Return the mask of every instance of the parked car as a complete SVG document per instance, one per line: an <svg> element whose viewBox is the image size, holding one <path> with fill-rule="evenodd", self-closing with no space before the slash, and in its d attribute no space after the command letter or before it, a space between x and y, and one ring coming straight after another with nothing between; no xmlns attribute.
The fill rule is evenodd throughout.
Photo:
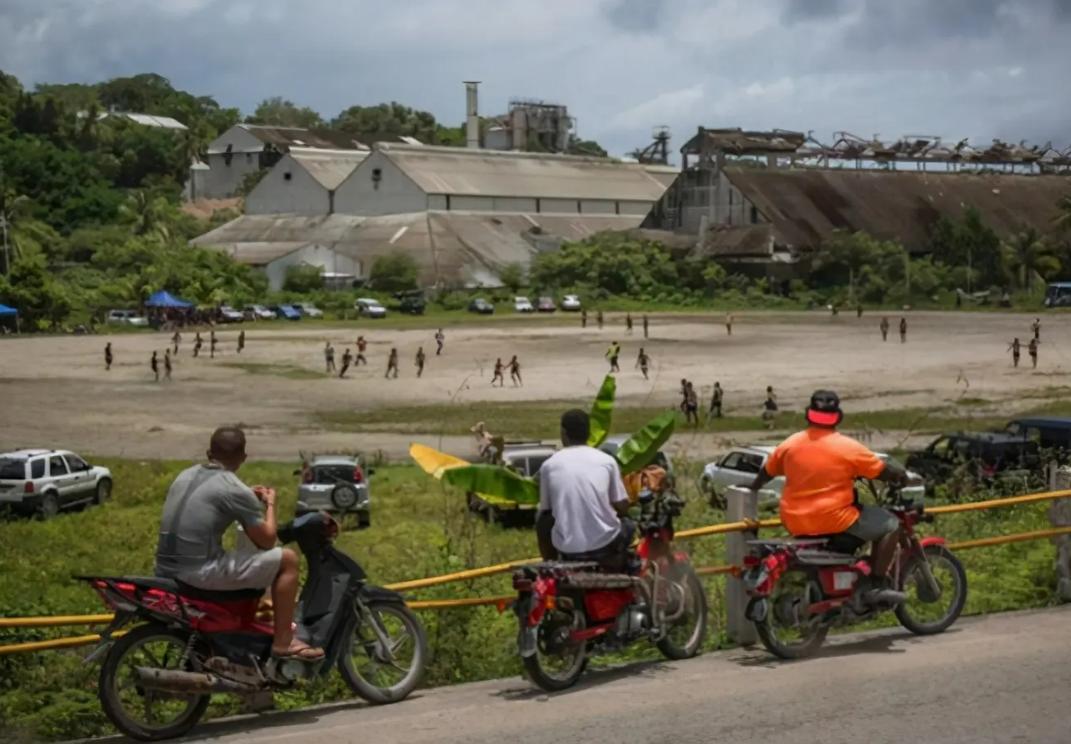
<svg viewBox="0 0 1071 744"><path fill-rule="evenodd" d="M236 323L243 322L245 318L243 313L227 305L223 305L218 308L216 315L221 323Z"/></svg>
<svg viewBox="0 0 1071 744"><path fill-rule="evenodd" d="M268 320L277 318L275 312L263 305L255 304L250 305L246 305L243 310L243 314L246 320Z"/></svg>
<svg viewBox="0 0 1071 744"><path fill-rule="evenodd" d="M518 296L514 298L514 311L520 313L532 313L535 309L529 299L524 296Z"/></svg>
<svg viewBox="0 0 1071 744"><path fill-rule="evenodd" d="M967 474L979 480L989 480L1001 474L1016 471L1029 474L1039 471L1041 460L1039 442L1028 439L1021 434L1010 434L1006 432L960 432L941 435L923 450L910 453L907 459L907 466L926 477L929 492L936 485L946 481L959 470L964 469Z"/></svg>
<svg viewBox="0 0 1071 744"><path fill-rule="evenodd" d="M373 319L384 319L387 315L387 310L378 300L370 298L360 298L355 301L354 306L359 315Z"/></svg>
<svg viewBox="0 0 1071 744"><path fill-rule="evenodd" d="M399 304L398 309L401 313L413 315L423 315L426 308L426 301L423 291L419 290L413 290L395 293L395 298L399 300Z"/></svg>
<svg viewBox="0 0 1071 744"><path fill-rule="evenodd" d="M561 308L563 311L578 312L582 309L582 305L579 296L574 294L564 295L561 301Z"/></svg>
<svg viewBox="0 0 1071 744"><path fill-rule="evenodd" d="M1028 417L1014 420L1008 423L1005 430L1008 434L1021 437L1037 443L1041 450L1049 450L1059 459L1065 459L1071 452L1071 418L1061 417Z"/></svg>
<svg viewBox="0 0 1071 744"><path fill-rule="evenodd" d="M299 321L302 317L301 313L292 306L288 304L281 304L272 306L272 309L278 318L294 321Z"/></svg>
<svg viewBox="0 0 1071 744"><path fill-rule="evenodd" d="M556 311L557 307L552 297L546 296L538 297L537 304L537 310L542 313L552 313Z"/></svg>
<svg viewBox="0 0 1071 744"><path fill-rule="evenodd" d="M475 298L468 304L468 311L479 314L494 314L494 305L485 299L483 298Z"/></svg>
<svg viewBox="0 0 1071 744"><path fill-rule="evenodd" d="M312 318L323 318L324 313L312 303L308 302L301 302L299 303L293 303L293 307L304 316Z"/></svg>
<svg viewBox="0 0 1071 744"><path fill-rule="evenodd" d="M350 513L356 514L359 529L370 526L370 504L369 479L374 473L373 469L364 470L358 456L338 455L318 455L307 459L302 469L294 472L301 476L296 511L297 516L310 512L323 511L340 516Z"/></svg>
<svg viewBox="0 0 1071 744"><path fill-rule="evenodd" d="M110 324L126 325L140 327L144 327L149 325L147 318L141 315L135 310L124 310L114 309L109 311L106 317L106 322Z"/></svg>
<svg viewBox="0 0 1071 744"><path fill-rule="evenodd" d="M23 449L0 454L0 504L20 514L36 515L46 519L56 515L62 509L83 504L101 504L111 496L112 476L107 468L91 465L78 455L66 450Z"/></svg>
<svg viewBox="0 0 1071 744"><path fill-rule="evenodd" d="M706 495L712 507L725 509L726 503L726 491L733 486L749 487L776 447L772 445L755 445L735 448L731 450L719 460L709 463L705 466L699 481L700 491ZM780 475L759 491L759 503L765 505L779 504L785 481ZM925 487L921 486L908 486L901 491L905 499L922 501L925 494ZM885 453L877 452L876 455L884 461L895 460ZM910 476L919 477L917 473L909 471Z"/></svg>
<svg viewBox="0 0 1071 744"><path fill-rule="evenodd" d="M468 508L490 522L495 522L505 527L533 526L537 510L537 504L520 504L501 497L485 494L470 492L467 495ZM530 477L536 476L542 464L557 451L555 446L537 442L508 442L503 445L502 460L503 464L520 474Z"/></svg>

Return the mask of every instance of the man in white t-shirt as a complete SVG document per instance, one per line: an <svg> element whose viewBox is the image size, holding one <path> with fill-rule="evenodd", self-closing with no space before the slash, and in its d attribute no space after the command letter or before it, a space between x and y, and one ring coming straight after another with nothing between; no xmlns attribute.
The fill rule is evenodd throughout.
<svg viewBox="0 0 1071 744"><path fill-rule="evenodd" d="M631 541L631 523L620 518L626 515L629 503L617 462L612 456L587 445L590 429L589 415L582 410L569 410L561 417L561 437L564 448L547 460L539 470L540 502L536 528L541 553L544 559L595 560L613 559L624 556Z"/></svg>

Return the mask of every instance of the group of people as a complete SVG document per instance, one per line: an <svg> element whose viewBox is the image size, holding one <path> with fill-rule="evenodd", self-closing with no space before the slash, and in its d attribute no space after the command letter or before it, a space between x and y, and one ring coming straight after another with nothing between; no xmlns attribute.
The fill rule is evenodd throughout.
<svg viewBox="0 0 1071 744"><path fill-rule="evenodd" d="M150 369L156 382L160 381L162 368L164 381L172 378L174 358L178 356L183 337L178 329L171 337L171 344L166 348L162 357L157 350L153 350L149 362ZM115 361L115 357L112 342L108 341L104 349L105 370L109 372ZM209 334L209 358L215 358L219 342L215 330L211 330ZM195 335L192 356L198 358L205 342L199 330ZM246 332L242 329L237 336L236 349L237 354L241 354L245 347L246 339Z"/></svg>
<svg viewBox="0 0 1071 744"><path fill-rule="evenodd" d="M890 329L890 322L887 316L883 316L880 322L879 327L882 337L883 342L887 341L887 337ZM906 343L908 328L906 318L902 316L899 322L899 333L901 343Z"/></svg>
<svg viewBox="0 0 1071 744"><path fill-rule="evenodd" d="M1040 318L1035 318L1031 325L1032 338L1028 342L1027 347L1028 353L1031 358L1032 368L1036 370L1038 362L1038 349L1040 342ZM1021 354L1021 343L1019 337L1014 337L1009 346L1009 350L1012 354L1013 367L1018 368Z"/></svg>
<svg viewBox="0 0 1071 744"><path fill-rule="evenodd" d="M341 357L341 369L335 364L336 350L330 341L326 341L323 352L325 365L325 373L329 375L337 374L338 378L344 378L351 366L355 368L363 365L368 366L366 354L368 346L368 341L363 335L359 335L354 343L355 351L346 346ZM399 366L399 352L397 347L392 347L389 352L384 379L397 379L400 373ZM414 364L417 378L422 377L429 357L421 344L414 355ZM445 344L445 335L441 327L434 333L434 340L436 344L435 356L442 356Z"/></svg>
<svg viewBox="0 0 1071 744"><path fill-rule="evenodd" d="M680 382L680 389L681 401L678 407L686 417L686 422L698 425L699 421L698 413L700 402L700 397L693 382L683 377ZM724 392L719 381L715 381L713 386L707 415L708 419L719 418L723 417ZM772 392L772 387L766 389Z"/></svg>
<svg viewBox="0 0 1071 744"><path fill-rule="evenodd" d="M517 355L513 355L507 365L504 365L501 357L497 358L494 367L493 376L491 382L492 388L497 381L499 387L504 387L504 370L508 367L510 374L511 381L514 387L522 386L523 382L521 374L521 366Z"/></svg>

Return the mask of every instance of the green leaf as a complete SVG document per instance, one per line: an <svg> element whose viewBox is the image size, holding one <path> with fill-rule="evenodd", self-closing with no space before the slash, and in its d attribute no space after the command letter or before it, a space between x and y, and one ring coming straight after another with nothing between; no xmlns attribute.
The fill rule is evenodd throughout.
<svg viewBox="0 0 1071 744"><path fill-rule="evenodd" d="M447 469L442 474L442 480L451 485L468 491L497 497L521 504L536 504L539 500L539 488L536 481L522 476L502 466L486 464L475 464Z"/></svg>
<svg viewBox="0 0 1071 744"><path fill-rule="evenodd" d="M608 436L611 424L616 390L616 379L611 375L607 375L603 382L592 406L590 417L590 434L587 442L589 446L598 447Z"/></svg>
<svg viewBox="0 0 1071 744"><path fill-rule="evenodd" d="M616 456L623 474L635 472L649 465L654 459L660 449L668 440L672 434L676 423L676 414L672 411L668 411L653 419L637 432L618 449Z"/></svg>

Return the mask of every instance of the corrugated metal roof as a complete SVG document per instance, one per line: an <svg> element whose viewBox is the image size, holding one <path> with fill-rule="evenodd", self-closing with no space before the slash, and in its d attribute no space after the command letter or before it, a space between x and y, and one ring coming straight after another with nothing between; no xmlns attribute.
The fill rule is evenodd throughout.
<svg viewBox="0 0 1071 744"><path fill-rule="evenodd" d="M249 124L242 123L237 125L261 141L283 151L287 151L293 147L303 147L327 149L356 149L362 145L347 134L331 130L311 130L302 128L284 127Z"/></svg>
<svg viewBox="0 0 1071 744"><path fill-rule="evenodd" d="M815 246L836 230L863 231L880 239L899 240L912 251L926 250L930 228L941 215L958 220L966 207L975 207L989 226L1003 236L1030 225L1044 232L1051 232L1059 198L1071 192L1071 179L1059 176L1015 175L984 175L961 173L922 173L836 169L724 169L727 177L773 224L777 243L798 248Z"/></svg>
<svg viewBox="0 0 1071 744"><path fill-rule="evenodd" d="M360 150L328 150L308 148L291 148L289 155L319 183L330 191L335 190L368 155L370 151Z"/></svg>
<svg viewBox="0 0 1071 744"><path fill-rule="evenodd" d="M381 143L376 146L425 192L435 194L539 198L594 199L654 202L668 186L640 165L598 158L475 149Z"/></svg>
<svg viewBox="0 0 1071 744"><path fill-rule="evenodd" d="M110 116L123 118L135 123L146 126L180 130L187 130L186 125L171 117L147 114L126 112L103 112L100 117L102 119Z"/></svg>
<svg viewBox="0 0 1071 744"><path fill-rule="evenodd" d="M667 189L672 185L680 173L680 169L672 166L659 165L653 164L644 164L643 167L650 176L658 180Z"/></svg>

